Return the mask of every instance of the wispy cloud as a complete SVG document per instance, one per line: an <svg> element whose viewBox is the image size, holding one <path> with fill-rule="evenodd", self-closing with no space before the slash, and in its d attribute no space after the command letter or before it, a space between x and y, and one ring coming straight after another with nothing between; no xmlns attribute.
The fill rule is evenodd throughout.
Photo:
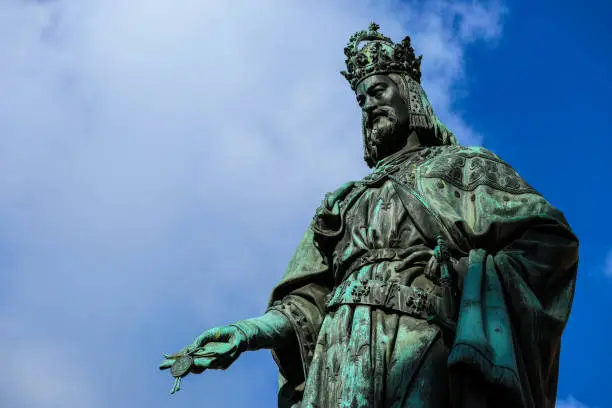
<svg viewBox="0 0 612 408"><path fill-rule="evenodd" d="M576 400L573 396L569 396L569 397L563 400L558 400L556 404L556 408L589 408L584 404Z"/></svg>
<svg viewBox="0 0 612 408"><path fill-rule="evenodd" d="M11 348L5 356L4 363L9 372L3 375L0 385L0 392L3 406L19 408L34 407L100 407L99 400L96 396L93 389L99 381L95 372L88 365L87 361L79 361L71 355L70 350L62 350L63 342L54 341L52 336L44 336L46 341L40 341L34 338L27 342L22 339L18 342L11 344ZM4 346L8 340L3 338Z"/></svg>
<svg viewBox="0 0 612 408"><path fill-rule="evenodd" d="M61 1L49 2L0 2L0 120L0 265L0 322L9 335L0 336L0 347L27 357L9 359L0 377L4 394L14 407L165 406L168 378L155 372L158 352L181 347L202 329L262 312L268 294L325 192L366 173L362 158L359 113L350 89L338 73L343 67L343 48L349 35L375 20L397 41L410 32L417 52L423 53L424 85L440 117L465 143L478 142L481 137L461 119L454 90L465 85L464 47L475 41L494 41L500 34L504 8L497 3L430 1L409 6L394 2L345 1L329 2L267 1L214 2L153 0L123 2ZM225 396L225 406L244 406L237 398L255 398L274 375L269 357L248 356L224 375L209 374L205 390L177 395L172 404L193 404L199 398L222 398L232 381L244 381L243 396ZM271 375L249 383L264 363ZM32 389L48 390L35 396L27 391Z"/></svg>

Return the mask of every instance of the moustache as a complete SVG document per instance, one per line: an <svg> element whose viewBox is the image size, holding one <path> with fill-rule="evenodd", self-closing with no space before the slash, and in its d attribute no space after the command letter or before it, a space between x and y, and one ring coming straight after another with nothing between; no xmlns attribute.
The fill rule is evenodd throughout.
<svg viewBox="0 0 612 408"><path fill-rule="evenodd" d="M367 126L370 128L372 127L374 119L375 119L382 116L383 117L387 117L392 120L396 117L392 109L386 108L380 108L375 110L368 116L367 122Z"/></svg>

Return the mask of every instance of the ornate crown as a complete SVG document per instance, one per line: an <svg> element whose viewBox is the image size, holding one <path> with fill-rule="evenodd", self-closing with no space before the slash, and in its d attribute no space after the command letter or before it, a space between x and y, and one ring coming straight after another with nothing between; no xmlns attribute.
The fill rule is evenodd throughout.
<svg viewBox="0 0 612 408"><path fill-rule="evenodd" d="M347 71L340 72L349 82L354 91L359 82L370 75L394 72L407 74L420 85L421 75L420 67L422 56L415 57L414 50L411 45L411 39L407 35L400 44L395 44L391 39L378 32L379 25L372 21L368 31L362 30L351 36L345 50ZM360 49L359 44L365 41L370 41Z"/></svg>

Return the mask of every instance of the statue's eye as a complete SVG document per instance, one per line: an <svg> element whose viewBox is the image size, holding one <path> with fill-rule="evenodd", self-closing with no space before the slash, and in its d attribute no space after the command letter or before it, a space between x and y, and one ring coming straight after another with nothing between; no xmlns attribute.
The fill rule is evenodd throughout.
<svg viewBox="0 0 612 408"><path fill-rule="evenodd" d="M385 89L382 85L376 87L371 90L370 94L375 97L380 97L384 91Z"/></svg>
<svg viewBox="0 0 612 408"><path fill-rule="evenodd" d="M362 107L364 105L365 101L365 97L362 95L360 95L356 97L357 101L357 102L360 107Z"/></svg>

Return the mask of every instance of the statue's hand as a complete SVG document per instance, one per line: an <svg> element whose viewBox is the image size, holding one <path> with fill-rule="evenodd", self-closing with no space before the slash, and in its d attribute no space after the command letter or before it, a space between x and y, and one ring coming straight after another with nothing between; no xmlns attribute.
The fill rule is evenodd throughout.
<svg viewBox="0 0 612 408"><path fill-rule="evenodd" d="M207 369L226 369L233 363L246 348L247 339L245 335L237 328L233 326L224 326L207 330L195 339L193 343L180 351L172 355L165 355L166 359L159 367L161 370L171 368L175 361L182 355L190 355L193 359L192 366L190 372L197 374L201 373Z"/></svg>
<svg viewBox="0 0 612 408"><path fill-rule="evenodd" d="M452 257L449 259L451 268L450 271L457 280L460 290L462 287L463 279L467 273L468 259L467 257L462 258L458 259ZM440 265L436 257L432 256L426 264L424 273L426 277L434 282L439 283L441 275Z"/></svg>

